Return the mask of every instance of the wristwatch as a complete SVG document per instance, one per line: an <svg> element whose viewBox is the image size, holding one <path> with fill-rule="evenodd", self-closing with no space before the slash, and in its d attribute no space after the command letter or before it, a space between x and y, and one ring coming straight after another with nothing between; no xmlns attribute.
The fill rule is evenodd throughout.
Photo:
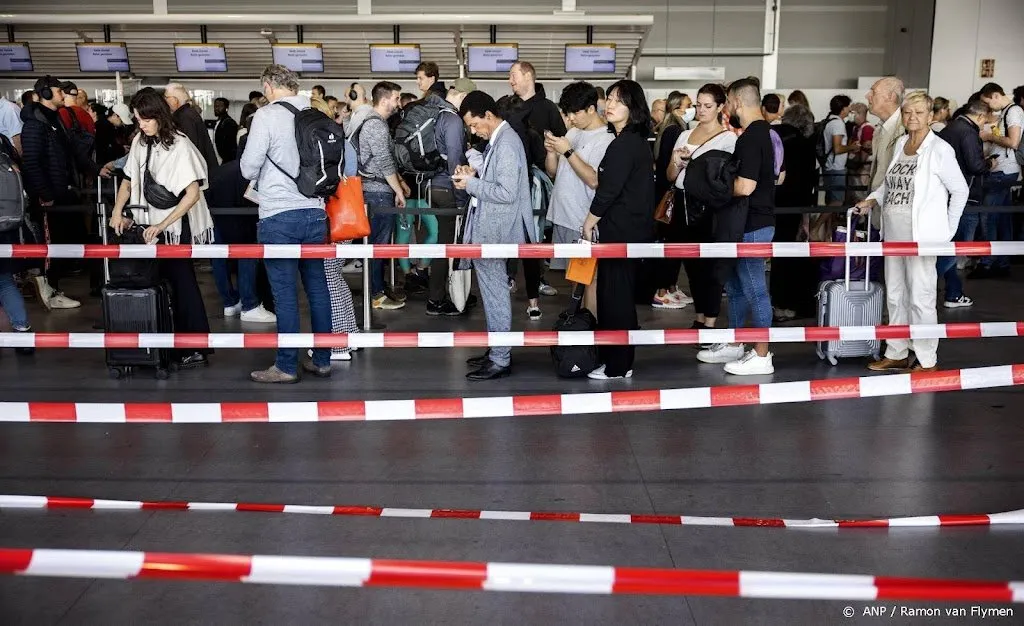
<svg viewBox="0 0 1024 626"><path fill-rule="evenodd" d="M566 159L568 159L574 154L575 150L571 148L562 154Z"/></svg>

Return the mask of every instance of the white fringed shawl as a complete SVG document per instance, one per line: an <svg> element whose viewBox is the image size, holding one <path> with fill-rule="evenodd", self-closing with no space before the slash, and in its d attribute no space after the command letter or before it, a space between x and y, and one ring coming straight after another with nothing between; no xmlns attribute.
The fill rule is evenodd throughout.
<svg viewBox="0 0 1024 626"><path fill-rule="evenodd" d="M149 170L153 180L162 185L175 196L179 195L192 183L198 181L200 186L199 200L187 213L191 234L192 244L208 244L213 242L214 224L203 191L208 188L209 176L205 162L199 151L185 135L178 132L173 144L168 148L159 143L152 146L149 163ZM143 133L139 133L133 141L124 170L126 175L131 181L130 205L148 206L151 225L159 224L174 211L155 208L144 199L144 177L148 147ZM166 242L170 244L181 244L182 225L180 220L168 226L164 233Z"/></svg>

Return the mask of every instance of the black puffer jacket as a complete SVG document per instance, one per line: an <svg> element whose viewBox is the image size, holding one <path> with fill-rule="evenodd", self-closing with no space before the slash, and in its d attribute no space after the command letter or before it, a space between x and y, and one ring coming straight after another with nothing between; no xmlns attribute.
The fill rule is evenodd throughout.
<svg viewBox="0 0 1024 626"><path fill-rule="evenodd" d="M954 150L957 161L969 186L969 202L977 204L982 201L984 177L989 171L988 163L985 159L983 144L979 134L979 126L965 116L959 116L946 126L937 136L949 143Z"/></svg>
<svg viewBox="0 0 1024 626"><path fill-rule="evenodd" d="M22 175L25 188L32 202L47 201L58 201L67 194L67 189L75 183L75 167L69 139L56 111L51 110L37 103L33 103L26 106L21 113L23 128L21 136L23 154Z"/></svg>

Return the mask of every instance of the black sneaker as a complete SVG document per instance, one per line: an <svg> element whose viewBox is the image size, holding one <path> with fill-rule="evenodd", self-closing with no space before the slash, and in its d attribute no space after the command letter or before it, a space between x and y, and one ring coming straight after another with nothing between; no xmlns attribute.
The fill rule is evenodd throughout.
<svg viewBox="0 0 1024 626"><path fill-rule="evenodd" d="M451 300L446 299L440 302L432 300L428 300L426 306L426 314L430 316L456 316L460 315L460 312Z"/></svg>
<svg viewBox="0 0 1024 626"><path fill-rule="evenodd" d="M691 326L691 329L698 330L709 330L713 328L706 326L706 325L696 321L695 320ZM711 343L702 343L695 346L701 350L706 350L710 349L715 344Z"/></svg>
<svg viewBox="0 0 1024 626"><path fill-rule="evenodd" d="M195 352L190 355L181 358L178 364L179 369L183 370L208 365L208 357L204 354L199 352Z"/></svg>

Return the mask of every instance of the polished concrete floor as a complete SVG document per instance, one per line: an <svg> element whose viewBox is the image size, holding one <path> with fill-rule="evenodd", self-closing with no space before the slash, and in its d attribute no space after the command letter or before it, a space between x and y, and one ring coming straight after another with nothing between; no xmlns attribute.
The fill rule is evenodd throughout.
<svg viewBox="0 0 1024 626"><path fill-rule="evenodd" d="M972 392L675 412L428 422L195 425L0 425L0 493L112 498L203 500L565 511L836 518L996 512L1024 507L1024 434L1017 388ZM764 570L1024 580L1024 530L1019 527L818 531L459 520L347 518L246 513L53 511L0 513L0 546L314 555ZM0 624L470 624L803 624L874 623L878 618L843 618L845 605L861 611L868 603L717 598L517 594L0 577ZM209 368L158 381L143 375L128 381L108 381L100 351L41 351L33 357L0 356L0 394L4 400L169 401L378 399L745 384L695 360L693 347L639 348L635 379L610 383L559 380L551 374L547 349L516 349L514 377L490 383L468 383L464 378L467 349L398 349L361 351L351 363L336 364L334 377L282 388L259 387L246 380L247 371L270 364L272 352L220 350ZM979 302L973 309L939 312L942 321L1002 321L1019 319L1024 287L1018 280L970 283L967 291ZM821 364L807 345L776 345L776 375L755 382L861 375L864 363ZM943 368L1021 362L1020 339L944 341L939 352ZM428 318L415 300L405 310L378 315L390 330L482 330L483 311L457 319ZM99 313L95 300L76 312L31 312L39 330L89 330ZM644 328L689 327L693 310L666 312L640 308ZM216 296L209 292L214 330L267 331L220 318ZM548 329L565 298L543 298L545 318L532 327ZM529 328L522 300L516 302L516 329Z"/></svg>

